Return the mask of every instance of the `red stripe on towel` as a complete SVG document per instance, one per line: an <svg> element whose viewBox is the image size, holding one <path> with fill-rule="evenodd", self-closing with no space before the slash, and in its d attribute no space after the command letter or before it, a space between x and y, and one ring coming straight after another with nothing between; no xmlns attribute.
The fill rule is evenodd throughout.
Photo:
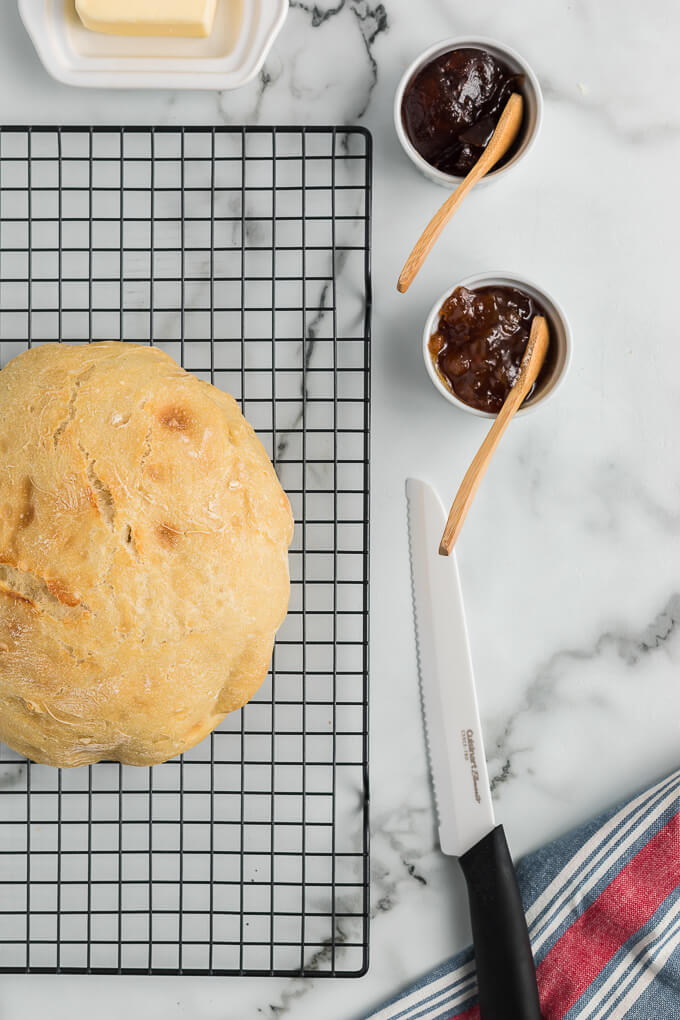
<svg viewBox="0 0 680 1020"><path fill-rule="evenodd" d="M574 1005L620 948L641 928L646 924L665 899L680 883L680 827L677 814L650 840L608 885L593 904L578 918L554 945L537 969L537 974L542 1010L550 1020L560 1020Z"/></svg>

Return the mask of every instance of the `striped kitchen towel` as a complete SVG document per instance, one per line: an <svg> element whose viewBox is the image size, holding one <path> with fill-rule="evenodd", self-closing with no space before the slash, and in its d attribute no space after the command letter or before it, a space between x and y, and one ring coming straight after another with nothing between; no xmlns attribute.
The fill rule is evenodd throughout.
<svg viewBox="0 0 680 1020"><path fill-rule="evenodd" d="M543 1017L552 1020L680 1020L680 770L638 796L518 862L517 870L535 959ZM471 947L449 960L371 1015L371 1020L479 1020L473 952Z"/></svg>

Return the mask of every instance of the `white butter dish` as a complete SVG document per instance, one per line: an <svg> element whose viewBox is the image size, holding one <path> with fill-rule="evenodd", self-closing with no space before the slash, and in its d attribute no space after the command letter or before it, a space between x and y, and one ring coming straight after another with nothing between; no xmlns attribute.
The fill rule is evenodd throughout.
<svg viewBox="0 0 680 1020"><path fill-rule="evenodd" d="M75 0L18 0L19 12L44 66L55 79L69 85L106 88L153 88L226 90L241 87L258 73L285 19L288 9L288 0L218 0L214 28L207 38L143 37L109 35L90 31L83 26L75 10Z"/></svg>

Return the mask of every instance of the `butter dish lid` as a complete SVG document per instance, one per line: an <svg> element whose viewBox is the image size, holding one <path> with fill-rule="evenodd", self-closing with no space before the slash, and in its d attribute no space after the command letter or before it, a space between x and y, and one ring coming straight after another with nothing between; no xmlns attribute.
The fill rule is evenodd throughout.
<svg viewBox="0 0 680 1020"><path fill-rule="evenodd" d="M283 24L288 10L288 0L218 0L214 28L207 38L147 37L109 35L90 31L83 26L76 12L74 0L18 0L20 15L44 66L55 79L69 85L107 88L236 89L247 83L259 72L270 49Z"/></svg>

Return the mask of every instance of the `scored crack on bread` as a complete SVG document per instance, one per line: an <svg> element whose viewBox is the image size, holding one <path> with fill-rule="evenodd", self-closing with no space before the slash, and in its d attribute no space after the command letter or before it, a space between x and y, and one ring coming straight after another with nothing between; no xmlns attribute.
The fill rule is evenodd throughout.
<svg viewBox="0 0 680 1020"><path fill-rule="evenodd" d="M0 374L0 740L34 761L60 766L92 763L104 758L143 766L167 760L201 741L226 715L249 701L267 674L275 632L286 614L289 596L288 549L294 529L290 507L266 452L232 397L185 371L160 349L107 341L79 347L50 344L21 353Z"/></svg>

